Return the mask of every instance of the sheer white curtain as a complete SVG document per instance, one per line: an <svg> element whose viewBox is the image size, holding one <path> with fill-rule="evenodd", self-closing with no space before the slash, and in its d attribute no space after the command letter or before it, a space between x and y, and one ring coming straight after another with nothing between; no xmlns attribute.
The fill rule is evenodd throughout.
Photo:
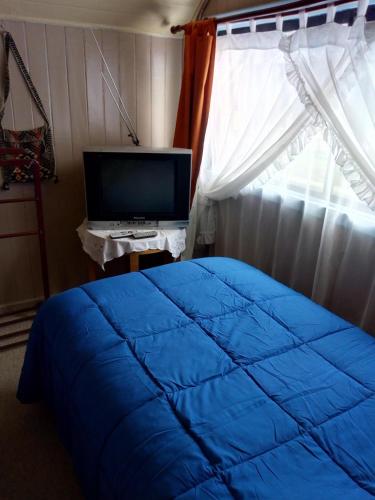
<svg viewBox="0 0 375 500"><path fill-rule="evenodd" d="M286 72L285 55L279 47L283 34L279 31L218 37L210 113L207 127L199 186L202 195L212 200L219 200L235 195L247 184L260 176L276 159L285 166L289 162L288 151L291 155L297 149L294 140L303 138L301 133L311 129L312 118L301 101L294 86L289 80Z"/></svg>
<svg viewBox="0 0 375 500"><path fill-rule="evenodd" d="M288 78L284 53L279 47L283 35L281 31L263 33L250 33L242 35L230 35L218 38L217 45L214 77L209 118L207 127L201 168L191 214L191 222L188 233L186 257L191 257L195 241L208 244L213 243L215 238L215 228L216 206L213 201L237 195L242 188L255 179L261 182L267 180L275 169L279 169L288 164L293 157L300 152L314 133L313 118L300 99L297 91Z"/></svg>
<svg viewBox="0 0 375 500"><path fill-rule="evenodd" d="M328 146L319 132L301 154L282 171L278 172L262 189L243 189L239 196L218 202L217 235L214 254L230 256L244 260L261 269L281 281L373 333L375 329L375 222L373 213L367 205L359 200L336 164Z"/></svg>
<svg viewBox="0 0 375 500"><path fill-rule="evenodd" d="M216 240L216 253L243 258L347 317L365 326L374 321L371 311L375 294L373 279L375 272L370 259L375 262L374 232L375 218L353 194L370 207L375 208L375 27L364 20L366 1L361 1L357 19L352 27L331 23L313 28L303 28L290 35L280 31L221 37L218 42L212 100L197 194L193 207L187 256L191 255L194 242L212 243ZM294 184L277 174L299 156L305 160L294 162ZM323 184L324 197L314 192L314 182ZM307 157L300 156L305 149L317 167L307 167ZM299 177L300 188L296 187L296 171ZM266 189L259 188L270 180ZM321 181L315 181L321 170Z"/></svg>
<svg viewBox="0 0 375 500"><path fill-rule="evenodd" d="M359 198L375 210L375 57L374 26L369 26L366 33L366 20L364 16L359 16L352 27L331 23L314 28L298 30L292 36L283 38L280 47L285 50L289 80L294 84L305 107L322 129L338 164Z"/></svg>

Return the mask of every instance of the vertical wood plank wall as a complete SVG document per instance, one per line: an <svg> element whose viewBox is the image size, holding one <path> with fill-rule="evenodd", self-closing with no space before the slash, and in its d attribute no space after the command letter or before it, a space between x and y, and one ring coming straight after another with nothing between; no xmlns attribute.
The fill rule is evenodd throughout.
<svg viewBox="0 0 375 500"><path fill-rule="evenodd" d="M53 126L56 160L59 183L44 183L43 190L51 289L54 293L87 281L87 262L75 230L85 216L82 162L82 147L86 145L108 145L131 144L117 108L100 75L104 67L90 31L83 28L5 21L5 28L11 32L34 81ZM171 146L180 88L182 64L182 40L107 30L94 30L121 94L135 125L142 146ZM0 310L5 305L26 302L42 295L38 246L33 236L0 241ZM10 57L11 92L7 103L3 124L5 128L26 129L43 124L27 92L19 72ZM0 206L0 232L22 231L35 224L34 205L25 203ZM9 192L0 191L0 199L31 194L32 186L12 186ZM1 65L3 61L3 47L1 46Z"/></svg>

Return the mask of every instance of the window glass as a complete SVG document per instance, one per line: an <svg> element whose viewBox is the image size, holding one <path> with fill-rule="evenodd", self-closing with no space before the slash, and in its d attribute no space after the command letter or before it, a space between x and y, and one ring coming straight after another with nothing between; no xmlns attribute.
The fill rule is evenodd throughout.
<svg viewBox="0 0 375 500"><path fill-rule="evenodd" d="M375 225L375 212L357 197L350 185L335 162L328 146L321 134L317 134L306 147L304 151L293 160L290 165L272 177L268 183L263 187L263 192L277 192L286 196L293 196L346 213L354 219L362 219Z"/></svg>

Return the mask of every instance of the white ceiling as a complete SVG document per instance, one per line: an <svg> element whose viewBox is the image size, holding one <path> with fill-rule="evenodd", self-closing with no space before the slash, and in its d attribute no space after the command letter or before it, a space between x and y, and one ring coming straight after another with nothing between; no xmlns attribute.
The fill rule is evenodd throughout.
<svg viewBox="0 0 375 500"><path fill-rule="evenodd" d="M226 12L240 10L245 9L248 7L262 6L265 4L271 4L272 6L276 4L282 4L284 0L219 0L210 0L205 10L205 15L209 16ZM306 4L310 3L307 0Z"/></svg>
<svg viewBox="0 0 375 500"><path fill-rule="evenodd" d="M0 19L15 19L39 21L50 23L104 26L138 32L166 35L170 35L170 26L187 23L195 17L204 0L0 0ZM207 16L223 12L233 11L242 8L269 3L271 0L210 0L205 11Z"/></svg>
<svg viewBox="0 0 375 500"><path fill-rule="evenodd" d="M200 0L0 0L0 18L40 20L46 22L56 22L70 24L106 26L147 33L164 34L170 34L170 25L183 24L192 19L200 3Z"/></svg>

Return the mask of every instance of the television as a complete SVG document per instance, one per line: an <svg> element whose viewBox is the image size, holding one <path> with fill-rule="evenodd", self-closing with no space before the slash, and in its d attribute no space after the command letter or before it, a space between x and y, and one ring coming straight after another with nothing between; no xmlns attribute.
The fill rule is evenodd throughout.
<svg viewBox="0 0 375 500"><path fill-rule="evenodd" d="M88 147L83 150L87 218L89 229L108 229L113 230L125 228L182 228L187 226L189 221L191 165L191 150L175 148L169 149L161 149L139 147Z"/></svg>

